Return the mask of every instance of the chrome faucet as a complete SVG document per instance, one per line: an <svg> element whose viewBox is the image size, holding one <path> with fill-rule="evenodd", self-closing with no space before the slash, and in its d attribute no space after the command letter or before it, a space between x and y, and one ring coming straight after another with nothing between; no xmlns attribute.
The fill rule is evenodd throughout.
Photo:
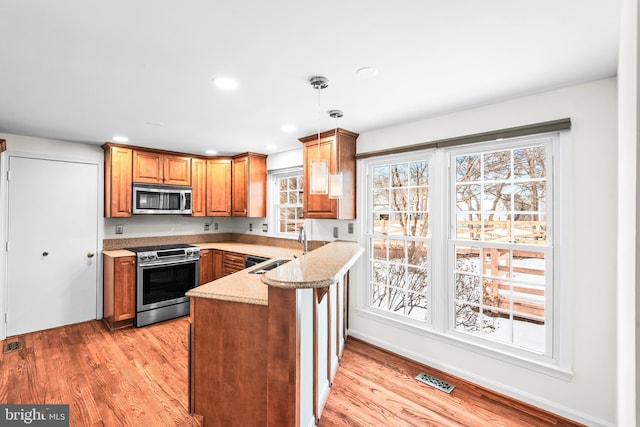
<svg viewBox="0 0 640 427"><path fill-rule="evenodd" d="M298 243L303 243L303 255L307 253L308 252L308 248L306 231L302 225L300 228L298 239Z"/></svg>

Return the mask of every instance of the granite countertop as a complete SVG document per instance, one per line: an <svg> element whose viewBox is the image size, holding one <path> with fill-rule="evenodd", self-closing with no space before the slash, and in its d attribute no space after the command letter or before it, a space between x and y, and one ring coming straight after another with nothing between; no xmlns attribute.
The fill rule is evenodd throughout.
<svg viewBox="0 0 640 427"><path fill-rule="evenodd" d="M336 283L352 266L365 250L355 242L334 241L304 255L298 250L273 246L228 242L200 243L194 244L202 249L215 249L270 258L270 260L197 287L187 292L186 296L262 305L268 305L268 286L293 289L326 287ZM289 259L290 261L264 274L252 274L248 272L264 266L277 259ZM119 250L104 251L103 253L112 257L135 256L135 253L123 249Z"/></svg>
<svg viewBox="0 0 640 427"><path fill-rule="evenodd" d="M308 288L320 288L329 286L336 283L351 267L365 250L358 243L336 241L321 247L268 272L261 276L261 281L270 286L293 289Z"/></svg>
<svg viewBox="0 0 640 427"><path fill-rule="evenodd" d="M268 305L268 286L260 281L261 274L254 274L248 273L277 259L293 259L294 255L299 256L302 251L276 247L234 243L207 243L196 245L204 249L217 249L259 256L270 257L271 259L264 262L189 290L186 294L188 296L261 305Z"/></svg>

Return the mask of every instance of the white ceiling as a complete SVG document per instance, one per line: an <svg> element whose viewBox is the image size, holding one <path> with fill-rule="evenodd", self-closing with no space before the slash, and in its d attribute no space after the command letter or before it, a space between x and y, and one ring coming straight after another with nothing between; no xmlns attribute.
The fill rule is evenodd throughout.
<svg viewBox="0 0 640 427"><path fill-rule="evenodd" d="M320 130L332 129L336 122L326 114L331 108L345 111L338 126L361 133L394 124L530 93L617 75L620 0L323 0L238 0L234 1L178 0L0 0L0 132L96 144L110 141L113 135L129 136L128 144L201 154L207 149L217 149L220 155L247 151L270 152L264 147L274 143L279 151L299 147L298 137L316 133L318 118L318 92L307 83L314 74L328 77L329 87L321 91ZM213 76L232 76L240 82L234 92L222 92L209 84ZM378 67L378 76L362 80L355 71L366 66ZM288 122L298 129L289 135L279 129Z"/></svg>

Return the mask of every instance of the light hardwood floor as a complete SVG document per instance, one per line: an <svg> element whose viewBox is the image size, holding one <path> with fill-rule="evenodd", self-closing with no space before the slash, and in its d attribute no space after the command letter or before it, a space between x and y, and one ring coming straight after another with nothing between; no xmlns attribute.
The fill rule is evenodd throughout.
<svg viewBox="0 0 640 427"><path fill-rule="evenodd" d="M0 355L0 403L65 403L70 405L71 426L184 426L199 425L188 415L188 317L149 326L110 331L99 320L19 336L25 345L23 350ZM518 426L575 425L568 421L391 354L354 339L349 339L319 426ZM413 380L417 372L425 372L457 385L450 395ZM16 341L15 336L5 342Z"/></svg>

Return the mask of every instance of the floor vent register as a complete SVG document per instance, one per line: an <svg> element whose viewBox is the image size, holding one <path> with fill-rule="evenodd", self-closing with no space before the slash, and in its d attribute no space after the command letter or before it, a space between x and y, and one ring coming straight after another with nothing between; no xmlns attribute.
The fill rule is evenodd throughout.
<svg viewBox="0 0 640 427"><path fill-rule="evenodd" d="M23 346L22 342L20 341L15 341L13 342L5 343L3 347L3 354L9 353L17 351L22 350Z"/></svg>
<svg viewBox="0 0 640 427"><path fill-rule="evenodd" d="M447 393L451 393L455 386L435 377L425 373L420 372L415 378L417 380L433 387Z"/></svg>

